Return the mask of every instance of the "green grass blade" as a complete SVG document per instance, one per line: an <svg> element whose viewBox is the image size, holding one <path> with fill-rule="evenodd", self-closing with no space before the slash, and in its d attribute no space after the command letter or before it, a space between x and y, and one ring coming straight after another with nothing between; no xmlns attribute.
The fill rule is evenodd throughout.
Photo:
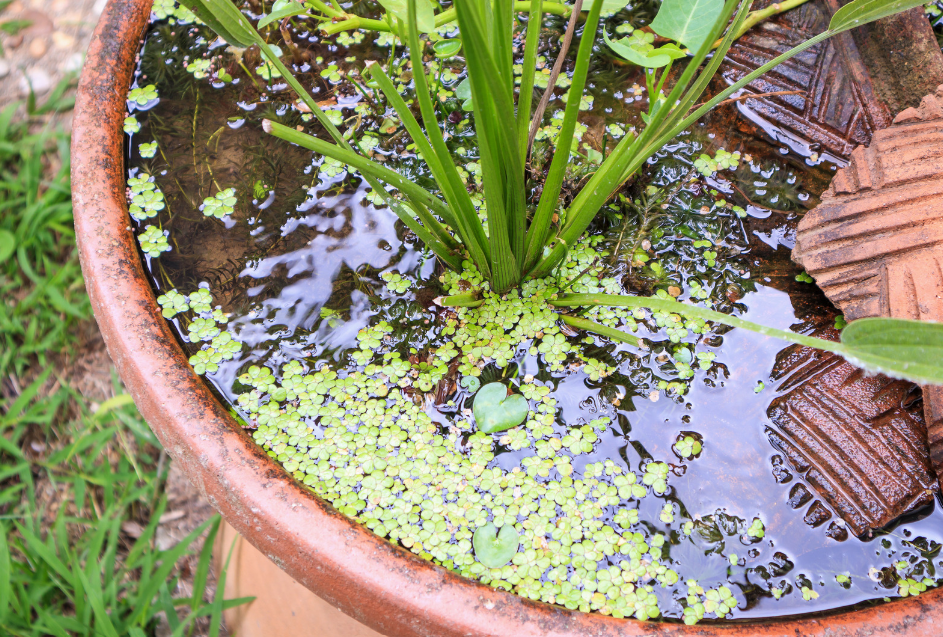
<svg viewBox="0 0 943 637"><path fill-rule="evenodd" d="M11 564L9 546L7 540L7 528L5 524L0 524L0 625L6 624L11 607L11 595L12 591L11 580Z"/></svg>
<svg viewBox="0 0 943 637"><path fill-rule="evenodd" d="M79 566L77 562L72 565L81 583L81 587L77 587L78 590L84 590L85 594L87 595L95 617L95 632L106 637L119 637L118 633L105 606L103 593L101 587L101 580L95 577L89 578Z"/></svg>
<svg viewBox="0 0 943 637"><path fill-rule="evenodd" d="M551 218L559 203L559 198L570 157L570 153L581 101L588 73L590 56L595 42L603 0L594 0L586 20L578 51L563 121L551 165L546 177L537 209L527 234L524 263L524 272L529 271L541 257L550 230Z"/></svg>

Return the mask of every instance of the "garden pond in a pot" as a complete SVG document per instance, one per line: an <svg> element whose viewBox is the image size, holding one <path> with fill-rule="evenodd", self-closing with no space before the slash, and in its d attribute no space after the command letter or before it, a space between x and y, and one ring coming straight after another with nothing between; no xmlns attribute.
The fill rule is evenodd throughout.
<svg viewBox="0 0 943 637"><path fill-rule="evenodd" d="M942 515L933 504L884 529L857 536L814 494L771 441L778 428L768 415L783 361L798 352L773 338L646 310L596 308L582 315L633 332L638 343L617 342L568 327L545 301L555 291L651 294L701 302L779 328L833 336L843 320L789 257L795 224L826 186L836 166L798 156L735 130L732 108L723 109L664 148L609 205L555 273L474 307L439 307L436 299L483 283L471 266L460 274L445 270L352 169L264 134L264 118L318 134L320 127L258 50L230 48L170 0L157 0L128 102L129 210L165 316L174 324L192 362L257 442L294 477L373 532L455 572L535 600L613 616L686 621L759 618L817 612L916 594L937 584ZM352 31L325 38L312 21L294 18L263 30L340 129L357 138L372 157L431 190L435 185L394 113L361 73L369 59L382 63L407 99L413 73L402 46L388 33ZM647 98L640 69L618 63L602 48L595 51L564 193L576 191L609 147L636 125ZM480 204L481 176L469 100L463 93L464 64L446 24L426 55L448 142L469 190ZM564 71L535 143L531 177L547 165L569 85ZM545 85L566 21L553 15L545 17L536 83ZM626 34L650 21L655 9L644 4L605 19L609 33ZM252 0L243 9L255 20L264 9ZM372 3L355 3L347 11L375 12ZM901 408L918 414L916 395Z"/></svg>

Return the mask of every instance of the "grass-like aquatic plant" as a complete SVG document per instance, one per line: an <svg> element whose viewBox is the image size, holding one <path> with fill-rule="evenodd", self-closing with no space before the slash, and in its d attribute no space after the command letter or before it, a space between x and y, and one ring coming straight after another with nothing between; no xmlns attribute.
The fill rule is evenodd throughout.
<svg viewBox="0 0 943 637"><path fill-rule="evenodd" d="M581 100L602 15L623 9L625 0L591 0L587 12L579 0L572 8L547 0L455 0L450 8L436 14L431 0L380 0L386 12L383 21L347 17L335 1L329 6L319 0L277 2L258 27L310 11L332 20L326 32L360 28L395 32L408 45L420 122L380 64L371 64L368 75L396 113L436 182L439 195L430 192L352 146L231 0L181 0L223 39L238 47L257 46L333 138L334 144L267 119L265 132L355 168L407 226L448 267L458 272L469 259L487 282L480 289L438 301L444 306L468 306L481 302L481 294L505 294L526 280L549 276L581 238L602 208L654 154L714 107L774 67L830 37L887 16L921 5L921 0L855 0L835 13L827 30L765 64L706 101L698 103L732 43L758 17L750 0L664 0L651 26L656 33L673 41L657 48L644 35L613 41L606 32L602 37L615 53L645 68L649 103L641 132L625 134L575 196L564 196L563 188ZM924 383L943 383L943 324L893 319L862 319L847 326L841 344L770 328L674 300L616 295L560 294L549 303L556 308L585 308L599 305L649 308L739 327L837 353L869 370ZM422 60L426 45L419 34L455 20L466 59L484 188L486 223L482 221L447 148ZM533 102L539 28L527 29L517 103L513 67L513 26L516 13L527 11L529 25L538 25L546 12L570 17L555 73L559 70L580 15L584 17L566 108L553 156L536 205L528 203L527 174L531 147L555 82L535 108ZM578 316L560 314L567 325L632 343L636 337ZM401 192L402 200L391 197L383 183ZM682 63L685 69L672 75L672 66Z"/></svg>

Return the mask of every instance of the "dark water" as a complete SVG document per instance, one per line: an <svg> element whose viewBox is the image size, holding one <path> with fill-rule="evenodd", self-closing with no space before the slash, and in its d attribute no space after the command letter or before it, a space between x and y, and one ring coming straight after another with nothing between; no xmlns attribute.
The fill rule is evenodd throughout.
<svg viewBox="0 0 943 637"><path fill-rule="evenodd" d="M130 139L129 169L154 174L168 204L156 219L170 233L172 250L148 262L158 294L174 288L186 293L205 283L229 317L228 330L245 345L240 355L206 378L232 406L241 390L237 377L253 364L277 367L291 360L339 365L360 330L381 316L395 318L396 329L420 347L435 334L427 323L429 300L440 293L437 265L388 209L377 209L365 199L366 185L344 174L317 177L320 159L262 134L260 120L277 115L287 123L302 123L276 80L251 79L229 55L226 68L238 83L226 85L196 78L182 67L182 55L224 51L202 29L159 22L148 35L136 84L157 84L161 100L138 115L145 129ZM640 500L639 515L649 533L664 532L674 538L669 556L682 564L680 584L658 595L683 595L683 578L696 576L704 589L727 582L740 604L727 618L746 619L825 611L898 596L893 562L920 563L916 571L935 580L943 517L935 505L872 537L837 540L803 522L803 510L788 506L789 490L801 477L783 485L773 475L783 455L769 443L767 409L778 393L770 374L784 343L743 331L715 330L701 338L698 350L716 354L712 365L689 380L678 378L665 332L650 324L638 333L652 340L650 350L638 354L621 345L598 347L591 355L618 365L617 373L594 383L582 372L550 373L537 357L524 354L516 359L516 374L551 382L558 402L555 431L604 411L603 401L622 394L612 425L592 452L573 461L577 476L588 463L610 459L634 471L649 457L673 464L669 492ZM665 149L593 228L613 254L609 269L630 292L647 294L696 279L722 309L773 327L808 332L833 324L836 312L814 286L795 280L800 271L789 260L796 223L826 186L835 167L783 152L762 139L733 132L730 113L720 112ZM364 44L346 47L320 41L302 25L291 32L305 53L297 63L316 98L326 100L360 131L376 130L384 114L356 107L367 102L347 80L335 85L317 71L335 63L344 71L356 66L350 58L387 59L391 50ZM645 94L634 96L633 85L645 84L637 73L599 56L592 75L593 110L580 119L588 126L583 139L598 150L608 123L637 124ZM689 184L694 157L721 147L744 153L738 170ZM664 503L676 503L675 520L703 517L719 530L709 543L697 546L678 535L678 525L658 520ZM420 162L401 156L407 140L397 135L384 139L376 152L420 183L431 183ZM240 204L223 220L204 217L197 208L204 198L233 186ZM743 543L737 533L724 535L725 519L764 520L767 534L761 542ZM424 283L401 297L387 291L379 274L392 268ZM671 448L681 431L701 437L704 451L694 460L680 461ZM453 147L475 152L469 126L447 125ZM706 267L694 240L709 236L718 255L715 267ZM518 465L524 452L499 451L493 465L508 468ZM142 158L136 146L155 138L161 147L155 158ZM663 267L631 263L640 248ZM804 601L797 583L806 579L819 598ZM768 590L788 581L794 589L776 601ZM746 209L745 219L716 202L721 197ZM261 63L250 49L241 60L251 70ZM186 347L195 350L179 317L174 319ZM685 394L663 390L658 383L682 383ZM628 17L641 25L647 17L644 6ZM471 404L469 394L459 388L455 402ZM847 589L834 580L840 573L852 576ZM563 26L548 19L548 39ZM670 192L666 203L647 204ZM324 309L337 313L334 327Z"/></svg>

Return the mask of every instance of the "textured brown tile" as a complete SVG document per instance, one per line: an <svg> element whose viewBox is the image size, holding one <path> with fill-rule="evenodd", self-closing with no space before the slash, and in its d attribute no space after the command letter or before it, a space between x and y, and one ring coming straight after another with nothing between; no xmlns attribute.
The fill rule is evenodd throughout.
<svg viewBox="0 0 943 637"><path fill-rule="evenodd" d="M813 151L826 152L838 158L846 158L856 146L869 141L873 132L890 124L891 114L883 102L877 98L870 77L853 39L846 33L814 46L749 84L742 92L758 94L785 91L803 91L803 94L773 96L739 102L737 106L743 116L760 126L769 136L806 154ZM762 23L739 39L731 48L720 72L724 80L731 84L788 50L826 29L834 9L827 0L815 0L799 8ZM758 1L756 8L770 4Z"/></svg>
<svg viewBox="0 0 943 637"><path fill-rule="evenodd" d="M925 442L926 430L913 384L880 376L868 376L836 355L809 348L792 347L780 356L774 376L784 394L774 400L767 412L774 425L768 432L771 443L783 453L789 465L822 498L813 500L813 493L803 483L796 483L789 492L788 503L793 509L804 509L804 521L816 528L829 521L834 510L856 535L884 526L907 511L931 502L936 485L929 471L929 458ZM840 539L840 527L833 525L828 528L830 536Z"/></svg>

